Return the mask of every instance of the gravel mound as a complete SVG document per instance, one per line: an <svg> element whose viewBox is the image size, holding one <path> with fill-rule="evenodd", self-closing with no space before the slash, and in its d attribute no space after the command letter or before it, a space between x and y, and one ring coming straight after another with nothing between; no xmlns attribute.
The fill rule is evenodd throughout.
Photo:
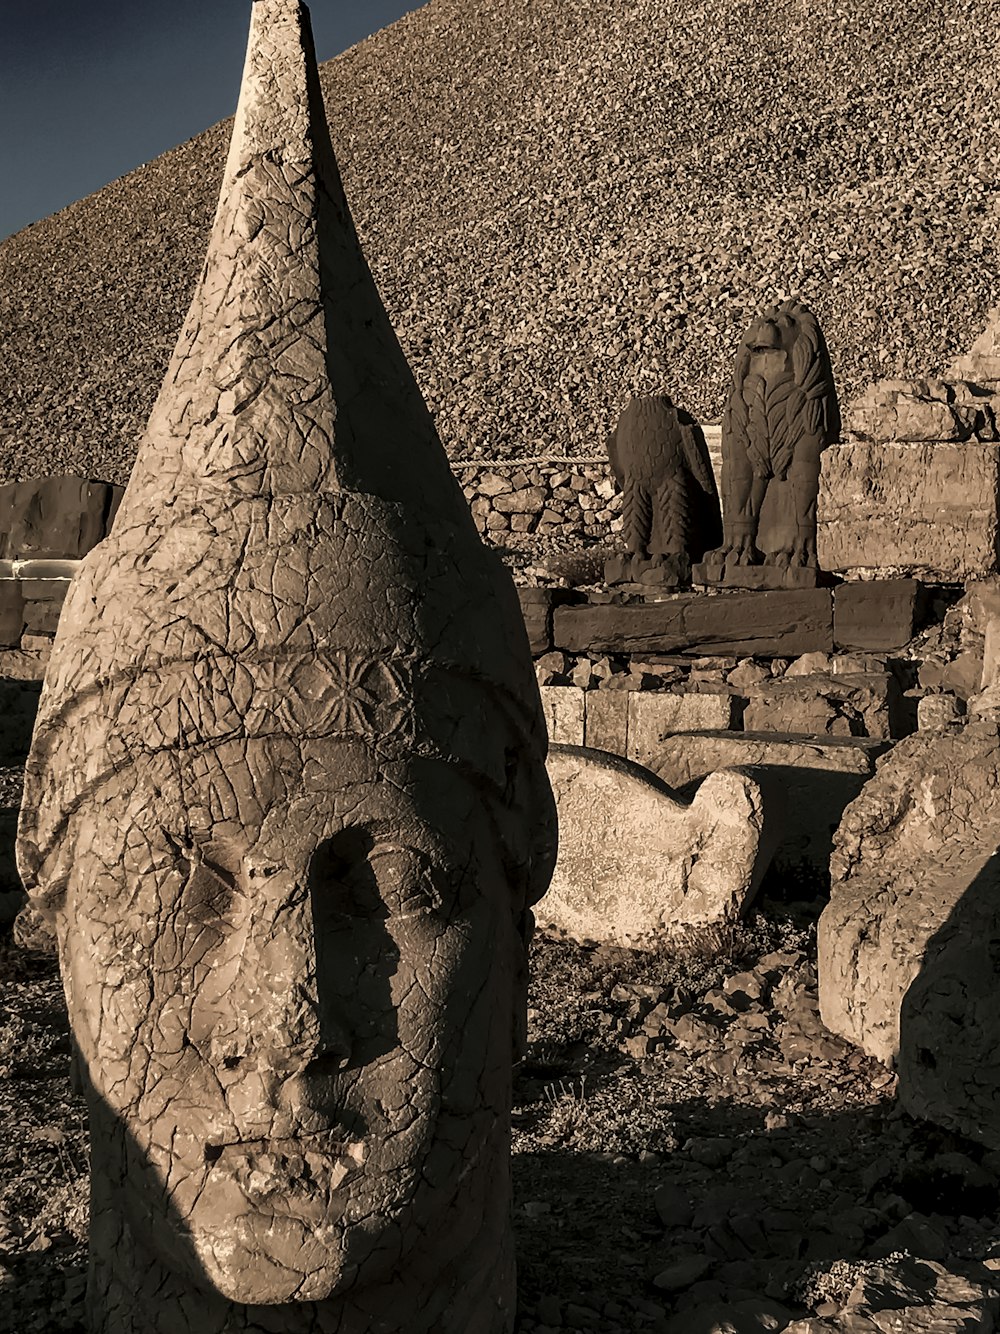
<svg viewBox="0 0 1000 1334"><path fill-rule="evenodd" d="M836 7L813 0L435 0L322 67L331 128L362 239L391 316L450 453L457 458L598 453L628 393L664 390L704 421L721 415L735 345L754 312L779 295L797 293L816 311L827 336L841 397L848 400L877 376L938 373L973 341L997 295L998 172L995 110L1000 92L1000 9L990 0L841 0ZM203 257L229 126L222 124L0 245L0 436L3 480L68 470L124 482Z"/></svg>

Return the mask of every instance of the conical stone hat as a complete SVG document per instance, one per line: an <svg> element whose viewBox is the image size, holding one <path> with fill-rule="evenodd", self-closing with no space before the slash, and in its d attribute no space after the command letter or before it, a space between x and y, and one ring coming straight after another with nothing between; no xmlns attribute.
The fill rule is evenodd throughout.
<svg viewBox="0 0 1000 1334"><path fill-rule="evenodd" d="M511 579L481 541L363 258L330 145L306 9L296 0L256 0L240 101L206 261L110 537L86 558L66 601L45 682L28 766L18 856L28 886L71 813L116 770L142 753L217 744L225 739L277 734L362 741L388 760L420 753L458 764L502 794L509 786L513 758L535 786L540 823L551 831L551 799L544 770L545 731L523 623Z"/></svg>

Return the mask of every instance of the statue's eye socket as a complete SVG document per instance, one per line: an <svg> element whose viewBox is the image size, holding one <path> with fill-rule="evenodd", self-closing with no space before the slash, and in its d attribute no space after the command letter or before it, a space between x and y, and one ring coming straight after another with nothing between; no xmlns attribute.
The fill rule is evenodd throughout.
<svg viewBox="0 0 1000 1334"><path fill-rule="evenodd" d="M366 920L385 915L378 885L368 860L373 841L369 832L361 828L349 828L326 840L317 847L310 861L309 876L314 918L318 922L328 922L331 926L342 925L348 919Z"/></svg>
<svg viewBox="0 0 1000 1334"><path fill-rule="evenodd" d="M370 832L360 828L351 828L325 841L314 854L309 868L314 917L317 921L328 920L331 926L342 925L349 920L383 920L388 917L433 912L445 914L455 911L459 895L448 874L417 849L377 841Z"/></svg>

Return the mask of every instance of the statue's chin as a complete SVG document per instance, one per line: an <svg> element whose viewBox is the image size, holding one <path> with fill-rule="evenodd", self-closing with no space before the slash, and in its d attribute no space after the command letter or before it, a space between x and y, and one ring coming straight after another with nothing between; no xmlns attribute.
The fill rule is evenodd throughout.
<svg viewBox="0 0 1000 1334"><path fill-rule="evenodd" d="M254 1220L253 1239L245 1239L235 1235L204 1237L192 1235L203 1270L200 1281L222 1297L235 1303L249 1305L274 1305L323 1301L347 1290L350 1267L345 1265L334 1228L325 1247L320 1244L313 1229L295 1220L280 1216L271 1219L261 1216Z"/></svg>

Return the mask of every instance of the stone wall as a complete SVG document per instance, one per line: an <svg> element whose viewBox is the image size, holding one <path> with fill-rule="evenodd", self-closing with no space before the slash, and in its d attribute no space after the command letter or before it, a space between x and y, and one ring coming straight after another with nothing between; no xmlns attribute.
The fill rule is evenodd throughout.
<svg viewBox="0 0 1000 1334"><path fill-rule="evenodd" d="M622 500L606 453L570 458L547 456L511 461L457 462L452 465L482 536L491 544L513 552L567 550L614 543L622 527ZM721 480L721 426L711 424L702 427L718 486Z"/></svg>

